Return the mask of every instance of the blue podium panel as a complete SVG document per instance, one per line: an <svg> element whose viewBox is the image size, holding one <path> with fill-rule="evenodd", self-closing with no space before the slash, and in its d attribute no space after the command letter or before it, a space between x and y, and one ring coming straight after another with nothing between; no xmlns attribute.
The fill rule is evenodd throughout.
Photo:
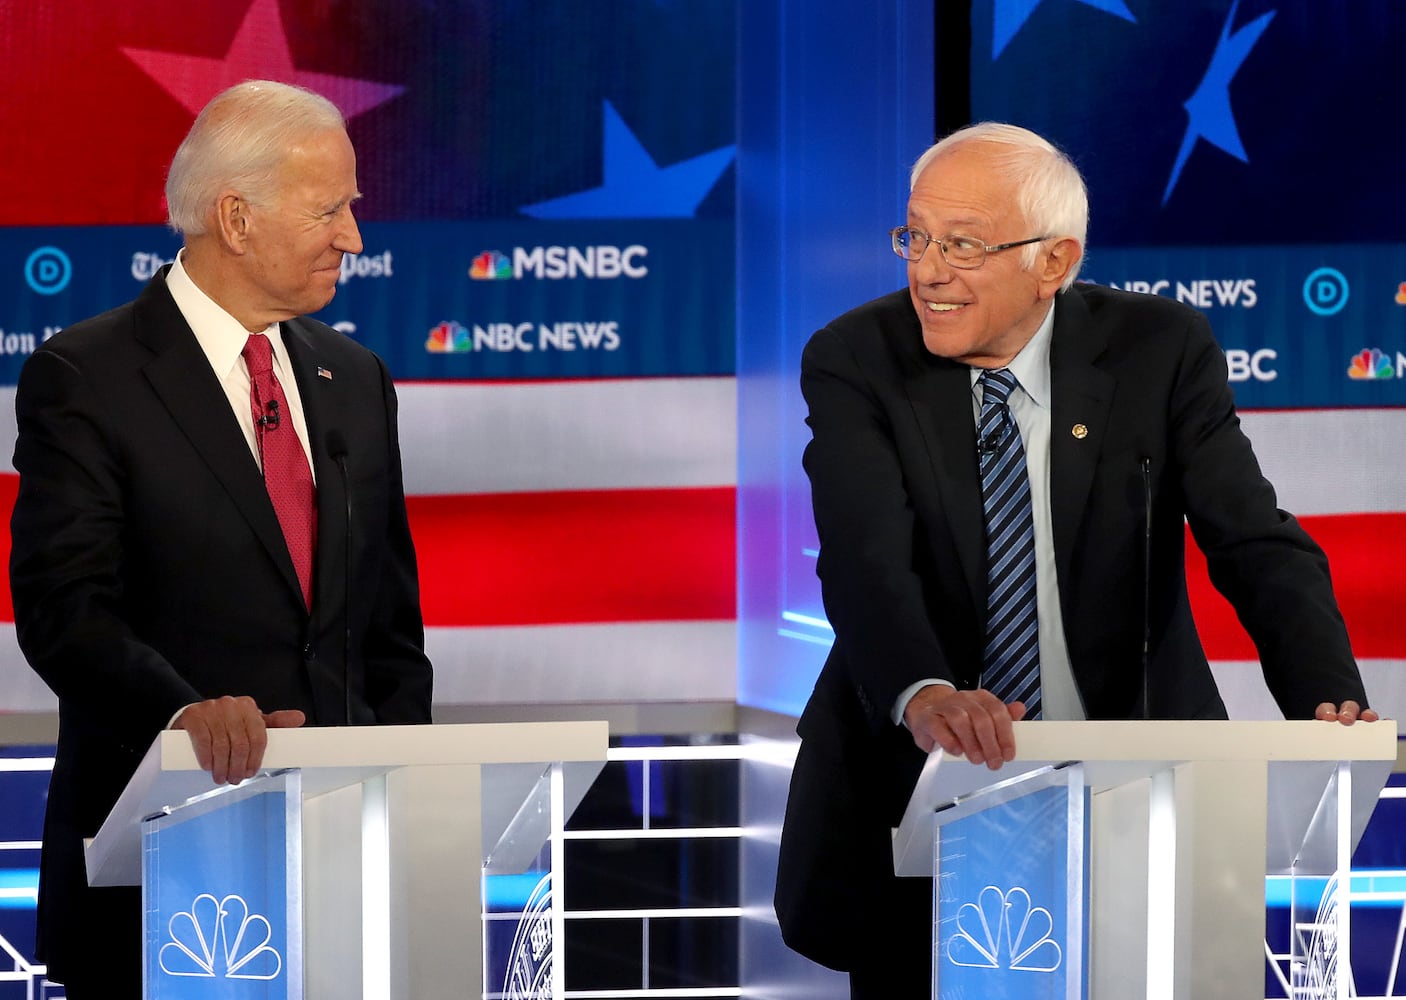
<svg viewBox="0 0 1406 1000"><path fill-rule="evenodd" d="M1087 995L1087 921L1088 794L1079 765L1036 772L973 797L961 806L936 816L935 865L934 998L980 997L984 1000L1083 1000Z"/></svg>
<svg viewBox="0 0 1406 1000"><path fill-rule="evenodd" d="M143 822L144 995L147 1000L301 1000L303 993L300 773L292 771L217 790Z"/></svg>

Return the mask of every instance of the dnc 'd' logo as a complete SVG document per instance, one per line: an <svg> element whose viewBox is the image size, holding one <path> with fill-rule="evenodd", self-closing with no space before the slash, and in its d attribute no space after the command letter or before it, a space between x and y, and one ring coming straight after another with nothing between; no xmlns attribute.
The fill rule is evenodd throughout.
<svg viewBox="0 0 1406 1000"><path fill-rule="evenodd" d="M1033 906L1028 890L1017 886L1003 893L997 886L989 885L980 892L977 902L963 903L956 915L957 930L947 942L946 953L949 961L956 966L1049 973L1056 971L1062 963L1062 949L1053 936L1053 919L1048 908Z"/></svg>
<svg viewBox="0 0 1406 1000"><path fill-rule="evenodd" d="M168 976L270 981L278 977L283 967L282 955L270 944L273 935L270 921L260 914L252 913L243 897L231 893L218 901L212 894L201 894L195 898L190 909L173 915L168 924L169 940L160 950L159 966Z"/></svg>

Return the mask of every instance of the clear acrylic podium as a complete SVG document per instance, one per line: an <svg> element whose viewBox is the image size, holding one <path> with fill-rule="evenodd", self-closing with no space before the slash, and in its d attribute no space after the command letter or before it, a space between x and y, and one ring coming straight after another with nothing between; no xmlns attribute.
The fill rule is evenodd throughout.
<svg viewBox="0 0 1406 1000"><path fill-rule="evenodd" d="M1348 727L1322 722L1136 722L1017 722L1017 759L995 772L936 751L929 757L894 839L897 874L934 876L934 998L954 996L1030 1000L1197 1000L1264 997L1266 978L1266 876L1290 879L1289 954L1273 965L1287 995L1302 1000L1350 997L1349 860L1397 757L1397 725L1390 720Z"/></svg>
<svg viewBox="0 0 1406 1000"><path fill-rule="evenodd" d="M561 939L560 879L563 824L602 768L607 748L606 722L569 722L270 730L263 775L235 787L215 787L196 762L187 733L166 731L157 738L99 833L87 846L88 881L95 885L142 885L145 916L145 998L156 1000L190 997L277 1000L323 997L432 1000L476 996L548 997L562 994L563 964L551 945ZM498 880L530 882L518 912L485 912L485 885Z"/></svg>

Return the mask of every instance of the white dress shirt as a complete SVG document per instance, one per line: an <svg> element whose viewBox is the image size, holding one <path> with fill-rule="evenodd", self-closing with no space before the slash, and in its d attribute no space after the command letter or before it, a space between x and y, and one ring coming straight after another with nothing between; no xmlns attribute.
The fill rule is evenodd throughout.
<svg viewBox="0 0 1406 1000"><path fill-rule="evenodd" d="M250 403L250 375L241 355L250 332L197 286L182 266L183 249L177 256L166 279L167 287L181 313L192 330L222 387L256 462L262 467L254 420ZM295 430L306 456L311 454L305 417L297 384L281 334L280 324L274 322L264 332L272 346L274 373L285 394Z"/></svg>

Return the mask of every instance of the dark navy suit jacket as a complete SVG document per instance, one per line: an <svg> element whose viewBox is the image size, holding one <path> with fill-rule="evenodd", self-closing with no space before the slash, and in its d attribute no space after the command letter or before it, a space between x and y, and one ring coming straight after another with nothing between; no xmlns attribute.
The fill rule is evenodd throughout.
<svg viewBox="0 0 1406 1000"><path fill-rule="evenodd" d="M776 907L787 942L798 951L835 968L851 968L857 949L873 948L893 877L889 830L898 823L924 757L889 715L900 692L921 678L940 677L963 689L977 686L986 602L985 542L969 368L928 354L906 289L864 304L815 333L803 353L801 377L813 437L804 454L820 542L818 573L836 640L798 725L801 742L783 834ZM1321 701L1366 700L1322 552L1278 503L1239 425L1222 353L1203 314L1168 299L1079 284L1056 297L1051 357L1051 516L1062 616L1075 683L1090 719L1131 719L1142 715L1144 591L1150 608L1149 703L1153 718L1224 718L1225 710L1193 624L1184 573L1185 524L1189 523L1217 588L1229 599L1256 644L1269 688L1286 718L1310 718ZM1144 560L1148 480L1152 492L1151 561Z"/></svg>
<svg viewBox="0 0 1406 1000"><path fill-rule="evenodd" d="M60 731L46 818L39 910L40 951L54 978L107 966L115 992L140 957L139 906L135 893L87 888L81 842L95 833L154 737L183 705L228 694L252 696L262 710L301 709L311 725L430 722L431 668L424 654L416 565L403 496L394 389L385 367L372 353L322 324L302 318L281 324L305 413L317 485L318 523L313 605L307 609L262 476L218 380L165 285L164 270L135 301L66 329L41 346L22 369L17 396L19 492L12 520L11 582L19 643L29 662L59 697ZM346 476L328 450L329 435L345 442Z"/></svg>

